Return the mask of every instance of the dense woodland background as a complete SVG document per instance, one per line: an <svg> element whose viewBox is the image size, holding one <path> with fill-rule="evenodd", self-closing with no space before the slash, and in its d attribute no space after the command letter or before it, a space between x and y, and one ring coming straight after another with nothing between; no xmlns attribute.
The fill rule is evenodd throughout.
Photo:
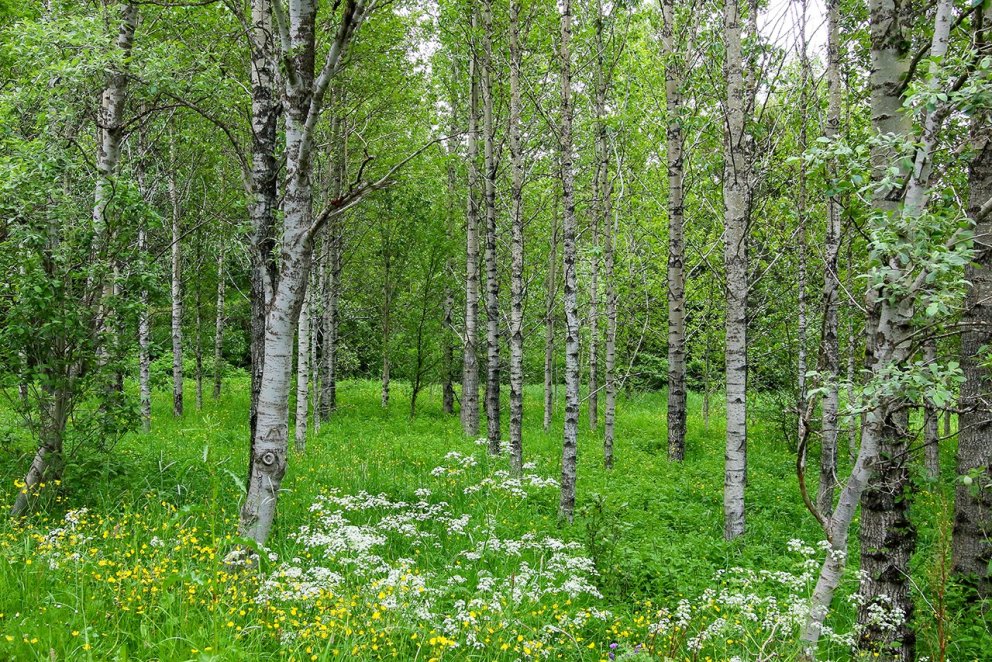
<svg viewBox="0 0 992 662"><path fill-rule="evenodd" d="M991 358L992 48L989 0L748 1L458 0L185 0L0 2L0 377L0 475L11 516L0 526L0 655L10 659L336 659L984 659L988 650L992 514Z"/></svg>

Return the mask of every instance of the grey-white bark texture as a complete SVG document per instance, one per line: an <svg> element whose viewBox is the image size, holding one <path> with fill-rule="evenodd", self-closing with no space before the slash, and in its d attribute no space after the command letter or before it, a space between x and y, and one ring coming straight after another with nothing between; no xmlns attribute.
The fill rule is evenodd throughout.
<svg viewBox="0 0 992 662"><path fill-rule="evenodd" d="M170 144L170 171L168 177L168 194L171 210L171 230L172 236L171 257L171 332L173 367L172 373L173 385L173 416L178 417L183 416L184 402L183 381L184 383L183 365L182 328L183 316L181 244L182 235L181 218L182 214L180 196L176 179L176 163L174 146Z"/></svg>
<svg viewBox="0 0 992 662"><path fill-rule="evenodd" d="M674 461L683 461L685 452L686 415L686 349L684 247L684 198L683 193L684 171L684 139L682 131L682 83L683 79L682 54L677 52L675 38L676 0L664 0L661 4L663 23L661 36L665 65L666 107L666 161L669 190L668 203L668 256L667 260L668 340L668 388L667 411L668 458Z"/></svg>
<svg viewBox="0 0 992 662"><path fill-rule="evenodd" d="M612 373L615 366L616 305L613 275L612 191L612 182L609 170L610 154L606 124L607 98L613 66L606 59L605 24L606 20L602 0L597 0L594 22L595 74L595 85L593 105L594 115L596 165L593 184L592 227L593 245L590 280L589 426L596 430L598 422L599 359L598 354L600 302L599 246L603 247L606 288L607 330L604 383L606 410L604 414L604 467L612 469L614 458L615 412L615 381Z"/></svg>
<svg viewBox="0 0 992 662"><path fill-rule="evenodd" d="M453 383L455 367L454 326L455 288L454 276L455 272L455 260L449 249L444 268L444 299L442 313L443 350L442 361L442 402L443 412L450 415L454 413L455 392ZM456 164L459 157L456 140L452 138L447 143L447 162L446 166L447 184L447 205L445 231L448 245L453 247L456 222L457 170ZM456 136L459 131L457 108L458 104L457 85L458 76L457 69L453 64L449 92L449 101L451 105L449 135Z"/></svg>
<svg viewBox="0 0 992 662"><path fill-rule="evenodd" d="M749 208L748 195L750 180L745 129L743 64L739 5L738 0L727 0L724 11L726 97L725 102L725 157L723 191L725 209L724 230L724 256L727 306L726 313L725 367L727 424L726 431L724 503L724 535L726 539L734 539L745 532L745 490L747 467L746 396L747 366L747 231Z"/></svg>
<svg viewBox="0 0 992 662"><path fill-rule="evenodd" d="M923 413L924 417L924 463L928 479L935 480L939 477L940 469L939 440L939 432L940 412L929 399L925 404ZM927 338L924 344L924 359L927 365L937 365L937 350L935 338Z"/></svg>
<svg viewBox="0 0 992 662"><path fill-rule="evenodd" d="M493 70L494 66L492 47L493 25L491 0L485 0L482 4L482 17L483 21L481 74L482 80L484 149L484 200L486 224L485 245L486 292L485 303L487 322L486 334L487 344L487 375L485 396L488 446L490 454L497 455L500 451L501 434L500 423L500 335L499 304L499 275L497 261L497 231L496 189L497 169L495 147Z"/></svg>
<svg viewBox="0 0 992 662"><path fill-rule="evenodd" d="M257 424L257 410L263 372L266 317L276 276L275 251L275 219L279 165L276 160L277 128L281 105L276 85L277 70L275 36L270 0L251 0L251 30L248 36L251 58L249 70L252 94L251 126L252 130L249 214L252 232L250 243L251 268L250 315L251 393L250 397L249 428L253 445ZM250 451L249 477L253 470L251 464L254 452Z"/></svg>
<svg viewBox="0 0 992 662"><path fill-rule="evenodd" d="M852 471L840 491L838 503L826 525L830 551L822 567L813 596L810 616L801 635L807 657L814 657L825 618L842 575L846 558L849 529L859 502L861 506L861 580L859 613L860 647L876 650L886 659L912 660L915 653L915 636L908 624L913 610L908 581L908 561L915 547L915 531L908 517L908 475L905 450L908 442L907 401L898 394L874 397L874 405L865 412L861 430L861 443ZM902 113L901 87L908 69L906 31L914 19L908 3L874 0L870 4L871 50L871 104L874 131L909 137L907 117ZM900 283L908 276L897 270L867 292L868 322L868 370L876 376L911 359L915 290ZM916 166L930 159L933 143L925 140L917 144L913 173L909 178L903 199L899 186L876 187L872 204L880 219L907 213L919 213L925 203L929 172ZM948 0L941 0L931 53L939 57L946 53L946 22L941 19L950 8ZM877 178L897 161L892 150L880 145L872 153ZM878 610L888 613L897 608L906 619L893 627L885 627L886 619L877 619Z"/></svg>
<svg viewBox="0 0 992 662"><path fill-rule="evenodd" d="M467 136L467 188L465 310L463 346L463 365L461 397L461 420L464 433L469 436L477 435L479 428L479 412L478 397L479 373L477 352L479 300L479 253L477 193L478 189L478 100L477 62L473 52L469 60L470 97ZM476 14L473 7L471 22L473 35L476 27Z"/></svg>
<svg viewBox="0 0 992 662"><path fill-rule="evenodd" d="M827 195L824 249L823 315L821 346L826 383L826 389L821 406L821 451L820 474L817 496L817 509L827 518L832 511L835 491L838 451L838 425L840 362L840 353L838 328L839 292L839 253L841 237L840 218L840 201L836 194ZM832 139L839 135L841 115L840 24L839 0L828 0L827 63L828 104L825 131L825 137Z"/></svg>
<svg viewBox="0 0 992 662"><path fill-rule="evenodd" d="M310 310L312 306L313 289L312 284L307 289L304 303L300 312L297 335L297 375L295 421L295 449L299 454L306 451L310 376L310 369L309 354L311 339L311 321Z"/></svg>
<svg viewBox="0 0 992 662"><path fill-rule="evenodd" d="M336 218L330 221L325 232L322 266L323 294L322 328L321 339L322 344L321 361L322 372L319 391L318 418L323 421L329 420L337 407L337 379L336 362L339 332L339 307L342 241L342 219ZM332 143L332 153L330 157L328 193L334 197L340 196L346 163L345 153L344 122L336 112L330 117L330 139Z"/></svg>
<svg viewBox="0 0 992 662"><path fill-rule="evenodd" d="M970 284L962 322L965 330L961 342L961 363L965 379L961 387L956 466L957 474L971 478L971 486L960 480L956 485L952 556L952 566L955 574L974 585L980 597L992 597L992 578L988 569L992 558L992 488L988 487L992 480L992 419L990 415L989 396L992 391L992 375L983 361L981 348L992 346L992 222L988 216L978 221L978 213L992 198L992 132L989 113L984 111L973 118L971 140L975 155L969 167L969 215L977 221L974 229L977 253L974 262L966 268L965 277ZM992 52L992 37L989 33L991 13L981 8L976 19L978 43L983 55Z"/></svg>
<svg viewBox="0 0 992 662"><path fill-rule="evenodd" d="M806 379L807 367L808 308L807 291L807 190L807 172L805 159L800 159L796 206L797 221L795 250L797 254L797 410L797 439L806 439L808 420L805 414L808 400ZM799 14L800 82L798 151L804 154L808 148L809 96L808 90L811 76L806 25L807 0L800 0Z"/></svg>
<svg viewBox="0 0 992 662"><path fill-rule="evenodd" d="M516 474L521 472L523 463L522 440L523 394L524 379L523 368L524 339L523 332L524 274L524 228L523 205L524 165L521 141L521 97L520 82L522 54L520 40L520 0L511 0L509 12L510 86L510 99L508 137L511 162L511 295L509 340L510 344L510 431L511 467Z"/></svg>
<svg viewBox="0 0 992 662"><path fill-rule="evenodd" d="M315 225L312 212L311 162L313 133L328 85L340 70L345 52L366 15L367 6L364 0L346 0L340 10L339 22L319 75L314 77L316 3L312 0L300 0L289 5L289 14L276 20L285 45L282 55L284 63L286 126L285 149L286 173L283 207L284 214L278 277L266 315L264 352L247 494L241 512L239 533L263 545L274 522L280 485L286 469L289 420L288 402L291 385L294 337L312 257L314 233L321 228Z"/></svg>
<svg viewBox="0 0 992 662"><path fill-rule="evenodd" d="M223 349L224 345L224 333L226 321L225 299L226 291L225 252L226 248L222 243L218 251L217 262L217 287L215 309L214 358L213 375L213 399L218 399L221 394L224 369Z"/></svg>
<svg viewBox="0 0 992 662"><path fill-rule="evenodd" d="M572 522L574 517L576 477L580 379L579 344L579 324L576 265L576 244L577 226L575 208L572 129L573 113L571 94L571 0L563 0L559 3L560 19L560 55L561 103L560 162L563 199L563 238L564 306L566 331L565 344L565 406L559 512L559 518Z"/></svg>
<svg viewBox="0 0 992 662"><path fill-rule="evenodd" d="M139 371L139 391L140 411L143 431L147 433L151 427L151 391L150 368L150 331L149 308L149 294L147 288L142 288L140 296L140 309L138 319ZM140 255L144 256L147 249L147 232L143 223L138 232L138 250Z"/></svg>
<svg viewBox="0 0 992 662"><path fill-rule="evenodd" d="M557 294L557 262L558 228L557 213L553 213L552 217L551 240L549 250L546 283L544 326L545 326L545 342L543 400L543 430L548 431L553 420L554 412L555 387L554 380L554 363L555 313Z"/></svg>

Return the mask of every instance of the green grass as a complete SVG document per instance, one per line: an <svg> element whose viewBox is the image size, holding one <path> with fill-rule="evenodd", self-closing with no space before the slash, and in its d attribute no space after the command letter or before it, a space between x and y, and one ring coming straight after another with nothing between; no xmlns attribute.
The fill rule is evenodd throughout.
<svg viewBox="0 0 992 662"><path fill-rule="evenodd" d="M595 580L603 598L553 594L476 616L453 637L398 610L383 609L370 587L352 582L309 603L255 601L260 578L252 572L234 570L222 560L237 543L235 532L247 451L247 382L230 380L221 399L173 420L169 393L155 393L152 433L127 435L110 458L91 458L71 464L63 485L49 487L49 507L22 522L0 522L0 659L376 659L518 659L545 654L554 659L606 659L611 651L632 656L635 649L687 653L686 641L721 615L705 595L718 571L736 566L757 570L794 571L798 559L786 546L792 538L815 544L822 536L799 500L792 453L774 429L752 420L749 430L748 529L742 541L722 540L723 430L718 406L707 431L703 426L698 398L690 396L686 462L676 466L665 459L664 396L633 393L618 404L615 469L603 470L601 431L589 431L585 412L580 416L578 510L574 525L558 525L556 489L535 489L522 501L491 490L466 495L464 488L507 466L502 458L489 460L473 440L463 438L457 417L443 415L438 392L423 393L416 419L409 419L405 385L393 384L391 408L379 407L377 382L348 382L339 388L340 408L310 441L305 455L292 455L269 548L283 561L301 555L305 564L318 562L290 535L315 518L310 509L321 493L383 493L394 501L417 502L416 490L427 486L451 511L507 540L533 534L579 542L600 573ZM392 535L383 549L391 562L412 554L417 571L437 581L459 573L476 582L481 568L513 584L519 561L489 553L475 565L460 555L479 542L426 521L419 526L440 542L419 547ZM949 484L922 486L915 509L922 533L913 575L921 590L918 612L923 655L934 647L932 609L941 526L945 526ZM548 434L541 429L541 391L529 389L525 405L524 454L541 477L559 476L561 411ZM975 613L951 609L952 659L977 659L988 640ZM744 656L762 642L760 629L708 642L697 659ZM0 465L3 503L10 503L27 462L24 442L10 442ZM694 616L687 630L652 636L647 628L663 608L673 609L682 598L690 601ZM462 475L430 476L450 450L478 456L481 464ZM854 614L846 599L854 584L846 581L830 622L839 630L848 631ZM545 626L592 610L607 609L612 615L549 630ZM89 509L71 531L63 519L68 509ZM454 610L454 594L437 600L436 611ZM458 638L471 633L486 645L474 650ZM348 514L355 524L367 524L371 510ZM547 560L543 551L525 556L534 568ZM794 648L785 636L775 643L786 657ZM825 651L832 659L844 659L848 653L836 646ZM260 571L271 576L277 565L264 557Z"/></svg>

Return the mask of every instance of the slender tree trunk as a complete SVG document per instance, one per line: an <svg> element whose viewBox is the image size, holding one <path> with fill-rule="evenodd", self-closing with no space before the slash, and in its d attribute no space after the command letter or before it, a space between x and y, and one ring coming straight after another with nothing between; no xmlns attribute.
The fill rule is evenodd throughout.
<svg viewBox="0 0 992 662"><path fill-rule="evenodd" d="M469 436L478 435L479 425L478 392L479 372L477 355L479 294L479 255L477 195L478 183L478 96L477 63L474 52L469 61L470 96L467 139L467 168L468 172L466 230L466 299L461 406L461 419L464 433ZM474 7L472 11L471 26L474 35L477 19Z"/></svg>
<svg viewBox="0 0 992 662"><path fill-rule="evenodd" d="M391 257L387 248L385 252L384 263L383 290L383 303L381 329L382 355L381 384L381 406L387 409L389 402L390 390L390 359L392 296L391 271Z"/></svg>
<svg viewBox="0 0 992 662"><path fill-rule="evenodd" d="M487 432L489 453L495 455L500 452L501 433L500 426L500 346L499 315L499 278L497 262L497 233L498 229L496 207L496 166L494 122L494 92L492 80L494 65L492 53L492 36L493 32L491 0L485 0L482 4L483 31L482 40L482 51L483 61L481 66L483 110L484 154L484 190L486 225L485 256L486 282L487 350L487 373L486 396Z"/></svg>
<svg viewBox="0 0 992 662"><path fill-rule="evenodd" d="M572 130L573 112L571 94L571 0L562 0L559 4L560 17L561 113L560 150L564 216L563 221L564 235L563 258L564 284L564 305L566 328L565 386L566 390L559 517L570 522L574 519L580 382L579 341L579 325L576 266L576 241L577 227L575 210Z"/></svg>
<svg viewBox="0 0 992 662"><path fill-rule="evenodd" d="M447 210L445 230L448 247L444 273L444 299L442 315L443 339L442 373L442 402L443 412L450 415L454 413L455 392L453 383L455 367L454 324L455 291L452 279L455 273L455 265L451 250L454 244L454 231L456 219L457 172L456 165L459 156L457 150L457 140L450 139L447 146L448 158L446 166L447 182ZM450 101L451 105L450 126L449 131L452 136L458 135L459 130L457 111L458 101L456 90L458 76L457 69L453 67L451 74Z"/></svg>
<svg viewBox="0 0 992 662"><path fill-rule="evenodd" d="M226 288L225 257L226 246L222 244L219 249L217 260L217 271L216 320L214 340L214 369L213 397L216 401L221 395L224 368L223 348L224 344L224 332L226 320L225 302Z"/></svg>
<svg viewBox="0 0 992 662"><path fill-rule="evenodd" d="M195 290L195 330L196 336L194 346L196 392L196 411L202 410L203 402L203 345L202 340L203 336L202 313L202 290L199 277L197 278ZM202 256L202 238L197 236L197 251L196 270L200 271L203 265Z"/></svg>
<svg viewBox="0 0 992 662"><path fill-rule="evenodd" d="M615 230L610 211L611 205L608 205L603 229L604 257L604 277L606 284L606 306L607 324L605 344L605 375L604 444L604 464L607 469L613 468L615 429L616 397L617 391L615 368L616 364L616 346L618 297L615 280Z"/></svg>
<svg viewBox="0 0 992 662"><path fill-rule="evenodd" d="M847 328L847 399L848 403L853 403L855 398L855 390L857 342L857 335L855 329L854 313L852 309L849 314ZM861 417L852 415L849 419L848 426L848 445L849 457L853 463L858 453L858 427ZM853 292L853 271L854 267L853 254L853 243L854 239L853 232L850 232L847 244L847 252L846 265L847 269L846 286L848 292Z"/></svg>
<svg viewBox="0 0 992 662"><path fill-rule="evenodd" d="M554 373L554 344L555 332L554 323L557 289L556 285L557 279L556 269L558 257L557 253L558 233L557 212L552 215L551 242L549 251L546 287L545 316L544 315L545 329L544 391L543 426L545 432L549 431L553 419L555 394Z"/></svg>
<svg viewBox="0 0 992 662"><path fill-rule="evenodd" d="M322 327L322 365L323 373L319 395L319 418L324 421L329 420L336 408L337 384L336 362L340 324L339 313L341 259L343 236L340 217L331 220L326 231L324 242L323 279L324 283ZM333 147L329 165L330 175L329 193L335 197L340 195L346 166L344 130L344 121L335 111L330 118L331 127L330 134Z"/></svg>
<svg viewBox="0 0 992 662"><path fill-rule="evenodd" d="M139 367L139 392L140 408L143 432L149 432L151 427L151 391L150 368L150 333L149 310L149 294L147 288L143 287L141 291L140 311L138 321ZM138 232L138 251L144 260L147 249L147 232L143 221Z"/></svg>
<svg viewBox="0 0 992 662"><path fill-rule="evenodd" d="M923 413L924 417L924 447L925 467L929 479L934 480L939 479L940 467L939 444L939 411L929 399L925 404ZM937 352L936 341L932 338L927 338L924 343L924 359L926 364L930 366L937 366Z"/></svg>
<svg viewBox="0 0 992 662"><path fill-rule="evenodd" d="M521 51L519 18L520 0L511 0L509 10L510 76L509 145L511 160L511 302L510 337L510 439L511 465L514 472L518 474L522 471L523 457L522 446L523 390L524 381L523 366L524 337L523 332L524 275L524 234L523 201L524 167L521 140L520 114L521 110L520 72L522 55Z"/></svg>
<svg viewBox="0 0 992 662"><path fill-rule="evenodd" d="M975 221L976 259L966 268L965 278L969 284L966 307L962 322L965 329L961 345L961 363L965 379L961 389L958 427L957 474L963 478L957 482L952 550L953 572L975 586L978 597L992 597L992 575L989 570L992 559L992 487L992 422L987 399L992 387L992 375L982 359L982 348L992 345L992 250L989 245L992 234L992 217L987 213L982 218L980 212L992 199L992 132L989 128L990 115L987 111L973 116L971 140L975 153L969 169L969 216ZM977 44L983 56L992 52L992 37L988 7L979 10L975 20Z"/></svg>
<svg viewBox="0 0 992 662"><path fill-rule="evenodd" d="M808 400L806 383L808 319L807 291L807 254L806 249L807 197L806 186L807 182L806 161L799 159L799 177L797 189L797 223L796 242L797 264L797 397L796 409L798 422L797 439L806 439L808 421L805 415ZM800 111L798 145L799 153L805 154L808 144L808 136L807 125L809 118L808 86L811 78L806 27L807 0L800 0L799 21L801 50L800 55Z"/></svg>
<svg viewBox="0 0 992 662"><path fill-rule="evenodd" d="M827 195L826 222L824 241L824 261L822 353L827 384L821 407L821 456L817 503L818 511L827 518L832 513L835 490L838 453L838 426L840 359L838 327L839 291L840 207L838 195ZM828 30L827 59L828 105L825 136L833 140L839 135L841 115L840 18L839 0L829 0L827 7Z"/></svg>
<svg viewBox="0 0 992 662"><path fill-rule="evenodd" d="M743 65L739 5L737 0L728 0L725 7L724 28L726 43L725 73L726 79L726 121L724 183L725 225L724 234L727 301L726 324L726 407L727 411L725 485L724 493L725 539L733 539L745 532L745 491L747 464L746 399L747 363L747 243L749 171L745 130Z"/></svg>
<svg viewBox="0 0 992 662"><path fill-rule="evenodd" d="M175 171L176 165L174 148L171 149L170 170L168 178L168 192L171 208L171 229L172 233L171 256L171 330L173 365L173 416L182 417L184 406L183 381L182 323L183 317L181 245L181 206Z"/></svg>
<svg viewBox="0 0 992 662"><path fill-rule="evenodd" d="M686 346L685 306L683 166L682 102L681 89L683 76L681 54L676 50L675 33L675 0L664 0L662 7L663 24L661 41L665 58L666 107L667 114L666 131L666 155L669 190L668 205L669 226L668 243L668 387L667 410L668 455L670 460L682 462L685 452L686 416Z"/></svg>
<svg viewBox="0 0 992 662"><path fill-rule="evenodd" d="M295 449L299 454L306 451L310 373L309 352L311 341L311 319L310 312L314 288L311 283L307 290L299 318L298 330L296 404L295 417Z"/></svg>

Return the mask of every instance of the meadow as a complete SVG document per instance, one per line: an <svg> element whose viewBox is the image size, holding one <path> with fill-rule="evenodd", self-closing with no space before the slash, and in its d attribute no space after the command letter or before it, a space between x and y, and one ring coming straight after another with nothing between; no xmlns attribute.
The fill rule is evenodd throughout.
<svg viewBox="0 0 992 662"><path fill-rule="evenodd" d="M0 660L157 660L322 659L479 660L796 659L796 630L821 557L818 526L800 503L793 453L774 427L751 422L748 533L733 543L722 539L723 432L717 403L708 430L701 421L699 397L690 395L687 456L683 465L669 464L664 451L664 397L657 394L627 394L619 401L615 469L603 470L601 439L580 418L578 508L573 526L557 521L561 420L547 433L541 428L540 390L527 390L524 431L525 473L515 479L505 457L490 457L478 440L464 438L457 418L442 415L439 392L425 392L415 419L409 418L404 384L394 384L392 407L380 408L377 383L352 381L339 388L340 409L290 462L275 529L257 567L238 562L237 516L246 468L247 381L229 380L220 399L173 420L167 393L155 393L152 432L126 435L110 455L78 454L70 462L64 483L44 486L44 510L22 520L0 519ZM953 489L949 481L920 484L914 508L924 511L913 573L929 583L917 587L917 625L922 653L936 657L942 641L951 659L981 659L989 629L979 616L957 608L946 566ZM832 631L825 658L849 659L856 577L851 571L829 622ZM11 503L30 448L8 416L0 470L2 503ZM944 475L951 476L952 455L946 455Z"/></svg>

